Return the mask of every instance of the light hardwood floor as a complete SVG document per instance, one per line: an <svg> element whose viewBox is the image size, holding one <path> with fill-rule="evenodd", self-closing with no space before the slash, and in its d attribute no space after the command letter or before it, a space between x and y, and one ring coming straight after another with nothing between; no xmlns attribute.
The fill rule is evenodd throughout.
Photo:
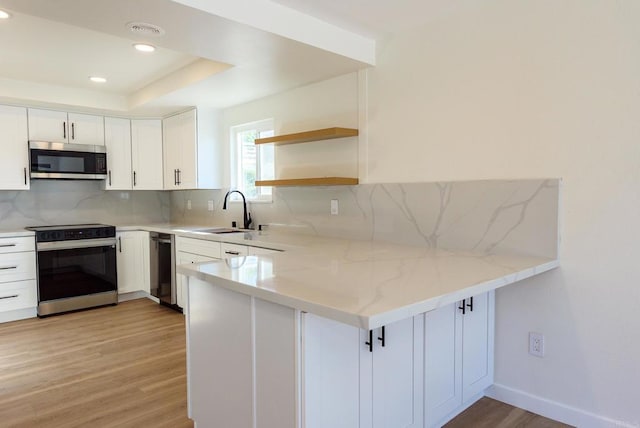
<svg viewBox="0 0 640 428"><path fill-rule="evenodd" d="M186 365L184 316L146 299L141 299L103 308L40 319L32 319L0 325L0 427L65 427L193 427L186 410Z"/></svg>
<svg viewBox="0 0 640 428"><path fill-rule="evenodd" d="M193 424L186 416L186 364L184 316L146 299L140 299L109 307L51 317L0 324L0 426L28 428L117 427L192 428ZM567 426L488 398L484 398L447 424L445 428L563 428Z"/></svg>
<svg viewBox="0 0 640 428"><path fill-rule="evenodd" d="M486 397L484 397L443 427L446 428L525 428L570 428L570 426L554 421L532 413Z"/></svg>

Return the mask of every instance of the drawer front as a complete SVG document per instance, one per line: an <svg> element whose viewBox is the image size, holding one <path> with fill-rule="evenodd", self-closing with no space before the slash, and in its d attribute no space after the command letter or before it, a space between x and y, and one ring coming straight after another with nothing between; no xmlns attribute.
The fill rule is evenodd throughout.
<svg viewBox="0 0 640 428"><path fill-rule="evenodd" d="M37 297L36 280L29 280L27 281L23 281L0 284L0 312L29 308L37 306Z"/></svg>
<svg viewBox="0 0 640 428"><path fill-rule="evenodd" d="M23 253L16 253L0 254L0 283L28 280L36 278L36 252L25 252Z"/></svg>
<svg viewBox="0 0 640 428"><path fill-rule="evenodd" d="M222 256L226 258L227 257L242 256L246 256L248 253L248 248L247 246L229 243L221 243L221 248Z"/></svg>
<svg viewBox="0 0 640 428"><path fill-rule="evenodd" d="M9 253L31 251L35 251L35 237L31 236L27 236L25 237L20 237L0 238L0 254Z"/></svg>
<svg viewBox="0 0 640 428"><path fill-rule="evenodd" d="M178 236L176 239L176 251L184 252L219 259L221 258L221 246L219 242Z"/></svg>

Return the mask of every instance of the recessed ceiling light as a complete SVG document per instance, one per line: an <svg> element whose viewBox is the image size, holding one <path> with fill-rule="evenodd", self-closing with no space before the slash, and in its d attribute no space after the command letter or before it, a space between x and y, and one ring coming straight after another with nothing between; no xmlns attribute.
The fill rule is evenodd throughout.
<svg viewBox="0 0 640 428"><path fill-rule="evenodd" d="M135 49L141 52L154 52L156 48L153 45L141 43L137 43L132 46L135 48Z"/></svg>
<svg viewBox="0 0 640 428"><path fill-rule="evenodd" d="M104 83L108 80L106 78L102 77L94 76L90 76L89 78L92 82L99 83Z"/></svg>
<svg viewBox="0 0 640 428"><path fill-rule="evenodd" d="M11 17L11 15L7 12L3 10L0 9L0 19L7 19Z"/></svg>

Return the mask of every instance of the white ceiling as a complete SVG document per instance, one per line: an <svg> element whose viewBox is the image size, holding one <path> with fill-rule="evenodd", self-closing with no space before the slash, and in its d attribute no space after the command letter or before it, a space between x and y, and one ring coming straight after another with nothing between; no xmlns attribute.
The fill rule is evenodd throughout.
<svg viewBox="0 0 640 428"><path fill-rule="evenodd" d="M189 106L200 105L222 108L364 68L374 62L375 40L385 37L399 29L432 19L479 0L340 0L68 0L0 0L0 8L12 12L13 18L0 22L0 101L29 104L78 106L82 109L140 116L161 116ZM161 37L141 37L129 31L124 24L132 21L149 22L163 27L167 33ZM132 49L133 42L149 42L159 48L154 54L142 54ZM101 75L108 79L107 84L97 85L88 81L89 75Z"/></svg>

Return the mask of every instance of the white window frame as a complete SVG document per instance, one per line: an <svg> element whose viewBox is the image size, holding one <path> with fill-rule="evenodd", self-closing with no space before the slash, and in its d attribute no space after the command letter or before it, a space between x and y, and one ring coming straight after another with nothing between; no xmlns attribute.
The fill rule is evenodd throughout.
<svg viewBox="0 0 640 428"><path fill-rule="evenodd" d="M239 156L238 137L239 133L249 130L255 130L259 133L269 131L274 131L274 120L271 118L238 125L231 126L229 133L230 140L231 180L231 188L239 190L243 192L248 202L269 203L273 202L273 192L272 188L268 188L263 187L264 190L271 189L270 194L261 194L256 198L249 197L245 192L240 183L241 179L240 168L241 168ZM261 154L262 146L256 145L256 180L261 176ZM241 201L240 197L236 192L228 198L232 201Z"/></svg>

